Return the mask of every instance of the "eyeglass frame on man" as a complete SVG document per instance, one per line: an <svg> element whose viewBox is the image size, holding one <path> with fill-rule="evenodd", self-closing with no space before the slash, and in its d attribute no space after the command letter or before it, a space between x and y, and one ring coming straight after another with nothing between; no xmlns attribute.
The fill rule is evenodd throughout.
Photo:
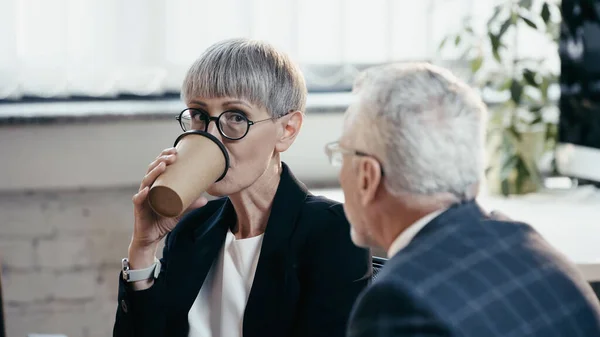
<svg viewBox="0 0 600 337"><path fill-rule="evenodd" d="M179 122L180 126L184 132L188 131L184 126L182 117L185 112L191 110L196 111L200 114L206 117L207 121L204 130L199 130L207 133L210 122L214 121L219 132L223 137L229 140L240 140L244 138L248 133L252 125L262 122L276 119L276 117L271 117L266 119L255 121L249 120L245 113L239 110L233 109L228 110L224 111L217 117L212 117L206 112L202 110L193 108L186 108L180 112L176 119ZM247 123L247 127L245 133L241 137L237 138L233 138L228 136L222 131L220 123L220 118L227 113L236 113L245 119ZM189 116L192 116L191 112Z"/></svg>
<svg viewBox="0 0 600 337"><path fill-rule="evenodd" d="M325 152L328 157L330 164L334 166L339 166L333 162L333 155L336 153L359 156L365 157L369 157L375 160L379 163L380 167L381 175L384 176L383 166L380 160L373 155L362 151L351 149L346 148L342 146L339 141L333 141L325 145ZM341 165L342 163L338 164Z"/></svg>

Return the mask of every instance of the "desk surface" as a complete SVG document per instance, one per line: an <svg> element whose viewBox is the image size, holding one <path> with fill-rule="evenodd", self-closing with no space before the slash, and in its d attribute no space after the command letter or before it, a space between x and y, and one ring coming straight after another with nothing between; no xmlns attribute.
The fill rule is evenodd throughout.
<svg viewBox="0 0 600 337"><path fill-rule="evenodd" d="M505 198L500 196L482 195L478 198L480 205L488 211L497 210L516 220L526 222L532 226L551 244L564 254L577 265L588 281L600 281L600 191L592 187L582 187L572 190L552 191L515 197ZM329 198L343 202L344 198L341 189L318 189L311 192L314 194L323 195Z"/></svg>

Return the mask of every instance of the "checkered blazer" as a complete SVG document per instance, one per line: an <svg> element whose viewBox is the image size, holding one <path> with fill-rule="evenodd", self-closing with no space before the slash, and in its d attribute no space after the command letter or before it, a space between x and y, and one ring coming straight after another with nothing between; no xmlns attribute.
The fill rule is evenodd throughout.
<svg viewBox="0 0 600 337"><path fill-rule="evenodd" d="M503 337L533 336L538 337L593 337L600 337L600 304L589 286L572 264L550 246L527 224L494 220L486 215L475 202L465 202L451 208L430 222L413 240L409 245L389 260L372 285L361 294L354 307L348 329L348 337L436 336Z"/></svg>

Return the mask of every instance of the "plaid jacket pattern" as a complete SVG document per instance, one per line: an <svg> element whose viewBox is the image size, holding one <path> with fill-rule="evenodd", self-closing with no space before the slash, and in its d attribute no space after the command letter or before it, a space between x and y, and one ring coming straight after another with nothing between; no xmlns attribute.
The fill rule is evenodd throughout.
<svg viewBox="0 0 600 337"><path fill-rule="evenodd" d="M600 305L591 288L571 263L549 245L529 226L523 223L495 220L488 217L473 200L454 206L430 222L411 242L408 246L389 260L371 286L360 295L353 309L347 332L349 337L436 336L492 337L600 337Z"/></svg>

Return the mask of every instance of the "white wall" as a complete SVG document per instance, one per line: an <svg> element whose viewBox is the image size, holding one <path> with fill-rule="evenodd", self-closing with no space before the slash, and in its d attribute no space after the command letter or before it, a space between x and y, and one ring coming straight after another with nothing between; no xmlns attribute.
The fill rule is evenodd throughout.
<svg viewBox="0 0 600 337"><path fill-rule="evenodd" d="M102 188L113 186L131 186L138 185L145 172L147 165L165 148L170 147L180 131L176 121L170 120L130 120L73 124L23 125L0 127L0 191L47 189ZM283 158L292 168L297 177L307 183L328 184L336 182L335 169L330 166L323 150L325 144L338 138L341 133L343 113L320 113L308 114L303 128L296 142L288 152L284 153Z"/></svg>

